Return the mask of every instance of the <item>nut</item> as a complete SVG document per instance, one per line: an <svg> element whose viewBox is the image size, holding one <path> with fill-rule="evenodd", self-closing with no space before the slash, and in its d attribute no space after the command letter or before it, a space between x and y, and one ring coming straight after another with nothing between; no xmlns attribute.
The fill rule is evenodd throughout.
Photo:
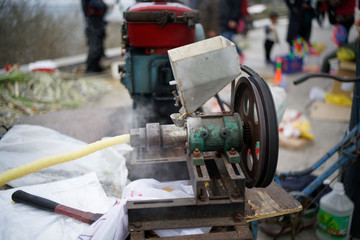
<svg viewBox="0 0 360 240"><path fill-rule="evenodd" d="M243 217L240 213L236 213L234 216L234 221L237 222L241 222Z"/></svg>
<svg viewBox="0 0 360 240"><path fill-rule="evenodd" d="M205 202L206 200L206 192L204 188L202 187L201 186L200 191L199 196L198 196L201 201Z"/></svg>
<svg viewBox="0 0 360 240"><path fill-rule="evenodd" d="M235 155L236 153L235 149L233 148L231 148L229 152L229 155Z"/></svg>
<svg viewBox="0 0 360 240"><path fill-rule="evenodd" d="M135 223L134 226L136 228L141 228L142 226L142 224L140 223Z"/></svg>
<svg viewBox="0 0 360 240"><path fill-rule="evenodd" d="M237 199L240 197L240 193L238 192L232 192L231 195L232 198Z"/></svg>
<svg viewBox="0 0 360 240"><path fill-rule="evenodd" d="M193 157L196 158L201 158L202 156L202 155L198 148L196 148L193 152Z"/></svg>

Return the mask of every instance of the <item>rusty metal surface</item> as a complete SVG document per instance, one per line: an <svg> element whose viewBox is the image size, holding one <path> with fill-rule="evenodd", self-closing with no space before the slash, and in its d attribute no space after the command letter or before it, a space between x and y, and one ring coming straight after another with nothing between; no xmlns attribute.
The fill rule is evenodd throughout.
<svg viewBox="0 0 360 240"><path fill-rule="evenodd" d="M158 151L162 148L185 147L185 143L187 140L187 132L185 128L175 126L174 124L168 125L161 125L158 123L148 123L145 128L132 129L130 130L131 140L131 146L136 147L145 148L149 151Z"/></svg>
<svg viewBox="0 0 360 240"><path fill-rule="evenodd" d="M154 159L131 159L129 169L129 174L130 180L134 181L134 180L138 179L147 178L153 178L159 181L165 181L186 180L190 179L187 168L186 163L185 155L178 157L166 157Z"/></svg>
<svg viewBox="0 0 360 240"><path fill-rule="evenodd" d="M138 128L136 129L132 129L130 130L130 134L131 138L130 139L130 143L132 147L136 147L145 148L146 146L146 135L145 128Z"/></svg>
<svg viewBox="0 0 360 240"><path fill-rule="evenodd" d="M204 155L206 164L198 166L194 166L190 160L190 153L187 157L187 165L194 191L196 197L187 199L172 199L144 201L129 201L127 204L129 219L129 231L134 231L173 228L199 227L208 226L233 226L238 224L244 219L245 207L245 182L244 175L239 171L237 175L233 168L229 172L228 160L221 154L212 152Z"/></svg>
<svg viewBox="0 0 360 240"><path fill-rule="evenodd" d="M197 197L198 203L209 204L212 199L226 199L230 202L243 202L245 198L245 177L241 170L239 165L235 163L231 164L223 154L211 152L211 153L204 153L205 165L194 166L191 161L187 161L188 170L196 198Z"/></svg>
<svg viewBox="0 0 360 240"><path fill-rule="evenodd" d="M188 138L186 129L182 127L178 127L174 125L161 125L161 141L162 147L166 148L179 147L177 146L185 147L185 142L186 142Z"/></svg>
<svg viewBox="0 0 360 240"><path fill-rule="evenodd" d="M243 143L243 133L241 120L238 113L230 115L222 114L203 117L202 114L187 118L187 125L189 148L191 152L197 148L201 151L224 151L229 150L233 148L239 151L241 150Z"/></svg>
<svg viewBox="0 0 360 240"><path fill-rule="evenodd" d="M146 145L148 150L160 150L161 148L160 126L160 124L158 123L149 123L147 124L146 125Z"/></svg>
<svg viewBox="0 0 360 240"><path fill-rule="evenodd" d="M135 231L131 233L130 238L132 240L142 240L146 239L145 236L145 232L143 231Z"/></svg>
<svg viewBox="0 0 360 240"><path fill-rule="evenodd" d="M216 158L215 161L218 170L222 181L222 183L226 190L227 194L227 195L232 203L235 203L245 201L245 178L243 174L239 172L239 175L236 175L236 177L230 175L233 171L229 172L229 167L227 167L229 164L227 159L223 156L220 158Z"/></svg>
<svg viewBox="0 0 360 240"><path fill-rule="evenodd" d="M145 233L143 231L137 232L132 232L130 236L131 236L131 240L146 240L144 239L153 240L195 240L193 239L200 240L225 240L223 239L230 240L248 240L253 239L253 236L251 232L247 223L241 222L240 225L236 225L233 229L228 229L230 230L225 229L217 232L211 232L207 234L191 235L184 236L164 237L159 237L161 238L155 237L148 237L150 238L145 237Z"/></svg>
<svg viewBox="0 0 360 240"><path fill-rule="evenodd" d="M129 201L127 204L129 219L129 224L128 228L130 232L143 230L164 229L213 226L233 226L241 223L237 217L236 214L242 211L244 207L244 202L242 203L230 204L228 200L211 200L211 204L198 205L193 198L188 199L171 199L159 201Z"/></svg>

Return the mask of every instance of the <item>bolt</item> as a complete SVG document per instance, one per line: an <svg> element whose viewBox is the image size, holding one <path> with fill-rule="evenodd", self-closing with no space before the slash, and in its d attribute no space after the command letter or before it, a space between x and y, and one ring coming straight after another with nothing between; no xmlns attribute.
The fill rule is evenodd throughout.
<svg viewBox="0 0 360 240"><path fill-rule="evenodd" d="M202 155L198 148L196 148L193 152L193 157L196 158L200 158Z"/></svg>
<svg viewBox="0 0 360 240"><path fill-rule="evenodd" d="M202 187L200 188L199 199L204 202L206 201L206 193L204 188Z"/></svg>
<svg viewBox="0 0 360 240"><path fill-rule="evenodd" d="M238 192L233 192L231 195L232 198L237 199L241 196L240 195Z"/></svg>
<svg viewBox="0 0 360 240"><path fill-rule="evenodd" d="M175 102L174 106L177 106L175 107L179 106L180 98L177 94L177 92L176 91L172 91L172 93L174 97Z"/></svg>
<svg viewBox="0 0 360 240"><path fill-rule="evenodd" d="M232 192L231 195L232 198L237 199L240 197L240 194L237 188L235 187Z"/></svg>
<svg viewBox="0 0 360 240"><path fill-rule="evenodd" d="M229 155L235 155L236 153L235 149L233 148L231 148L229 152Z"/></svg>
<svg viewBox="0 0 360 240"><path fill-rule="evenodd" d="M240 213L236 213L234 216L234 221L237 222L241 222L242 221L242 217L243 217Z"/></svg>
<svg viewBox="0 0 360 240"><path fill-rule="evenodd" d="M140 223L135 223L134 226L136 228L141 228L142 226L142 224Z"/></svg>

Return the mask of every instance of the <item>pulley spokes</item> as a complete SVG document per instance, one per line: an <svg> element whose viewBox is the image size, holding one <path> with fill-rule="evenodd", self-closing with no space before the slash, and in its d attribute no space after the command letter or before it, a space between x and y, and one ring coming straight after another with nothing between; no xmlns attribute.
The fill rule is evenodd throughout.
<svg viewBox="0 0 360 240"><path fill-rule="evenodd" d="M255 187L265 187L270 184L274 176L276 170L278 154L278 127L274 103L271 92L265 81L250 68L243 66L243 70L251 76L247 77L241 77L238 81L236 87L234 106L234 111L240 114L241 120L243 121L244 145L241 151L241 160L240 165L246 177L246 185L248 188Z"/></svg>

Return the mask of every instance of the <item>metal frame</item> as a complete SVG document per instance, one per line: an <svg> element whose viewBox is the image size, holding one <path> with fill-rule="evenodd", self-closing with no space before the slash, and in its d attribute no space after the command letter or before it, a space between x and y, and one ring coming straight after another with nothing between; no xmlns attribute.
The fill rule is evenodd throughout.
<svg viewBox="0 0 360 240"><path fill-rule="evenodd" d="M186 159L187 172L189 173L195 196L193 199L185 199L169 200L128 202L127 206L129 217L129 231L134 232L157 229L178 228L213 226L237 226L244 219L245 207L245 190L246 180L245 175L241 167L240 154L235 147L229 148L218 147L224 143L210 142L214 144L207 148L200 143L202 143L204 134L197 135L188 137L190 139L185 148L187 150ZM159 150L162 145L166 145L166 137L161 138L159 133L164 131L160 130L159 124L155 125L146 124L146 129L138 129L130 133L133 139L140 140L132 142L132 146L139 146ZM198 127L202 124L209 125L207 122L199 124L196 121L201 118L204 122L208 118L221 117L221 122L226 123L223 128L212 132L219 134L224 132L224 129L233 129L228 126L232 121L227 121L226 116L234 114L234 102L231 103L232 112L225 112L218 114L200 115L199 118L194 117L189 119L195 121L187 124L189 129L192 125ZM249 68L244 66L244 72L257 78L251 81L265 81ZM231 84L231 99L233 101L236 93L235 80ZM272 146L262 145L269 151L278 146ZM269 169L272 162L267 162L264 171ZM242 147L242 137L240 142L236 141L236 146ZM240 135L243 135L242 130L242 125L233 128L240 129ZM172 161L169 157L165 162L169 165ZM198 137L193 141L197 144L192 145L191 139ZM275 154L270 154L277 159L277 150ZM161 162L154 159L154 165ZM217 134L215 139L222 139ZM196 132L197 128L192 131L190 128L190 132ZM150 132L149 128L157 131ZM239 120L233 122L238 125ZM277 124L276 117L273 123ZM151 141L150 145L145 141ZM215 125L220 125L216 121ZM252 149L254 153L257 150ZM257 89L261 87L257 85ZM152 133L155 137L151 137ZM214 123L213 120L209 123ZM264 137L269 135L264 134ZM270 181L272 181L272 175Z"/></svg>
<svg viewBox="0 0 360 240"><path fill-rule="evenodd" d="M181 236L156 238L156 239L163 240L194 240L195 238L198 240L222 240L226 239L231 240L231 239L236 240L244 240L253 239L253 237L251 231L250 231L247 223L243 223L243 224L235 226L233 230L229 230L225 232L217 232L205 234L197 235ZM137 232L133 232L131 235L131 239L134 240L143 240L148 239L145 235L145 231L139 231ZM151 238L149 239L153 239L155 238Z"/></svg>
<svg viewBox="0 0 360 240"><path fill-rule="evenodd" d="M129 219L128 229L131 233L131 237L139 236L138 232L157 229L161 229L218 226L218 227L241 226L245 225L250 233L248 225L244 220L245 206L245 177L238 163L230 163L225 155L217 152L207 152L203 154L205 164L197 166L193 165L191 159L191 154L188 153L186 163L195 194L195 198L190 198L155 200L127 201L127 207ZM238 231L231 233L226 232L215 234L212 239L227 239L228 235L238 236ZM195 239L195 236L188 236L182 239Z"/></svg>

